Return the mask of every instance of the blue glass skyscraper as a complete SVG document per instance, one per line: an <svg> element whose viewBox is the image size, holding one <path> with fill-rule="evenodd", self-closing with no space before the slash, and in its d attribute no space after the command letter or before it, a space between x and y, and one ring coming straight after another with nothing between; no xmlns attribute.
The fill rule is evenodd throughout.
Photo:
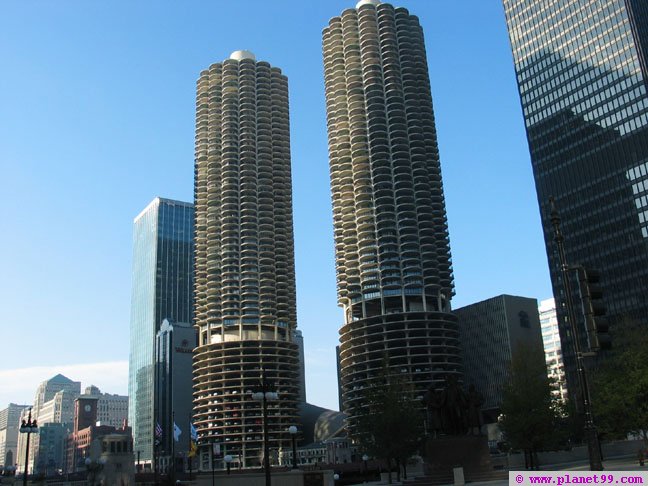
<svg viewBox="0 0 648 486"><path fill-rule="evenodd" d="M129 420L134 436L134 450L139 452L141 462L152 462L154 437L155 357L156 334L165 319L193 323L193 244L194 212L192 204L157 197L134 219L132 287L129 370Z"/></svg>

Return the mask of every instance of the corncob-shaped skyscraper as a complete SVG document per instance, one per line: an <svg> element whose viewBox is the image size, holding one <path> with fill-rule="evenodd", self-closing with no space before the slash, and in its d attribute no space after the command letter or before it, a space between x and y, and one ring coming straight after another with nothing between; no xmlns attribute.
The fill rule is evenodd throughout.
<svg viewBox="0 0 648 486"><path fill-rule="evenodd" d="M348 414L351 430L364 405L363 391L387 362L391 373L399 373L412 384L413 398L420 397L433 382L441 385L447 374L461 374L456 318L449 312L453 283L447 223L435 126L423 34L417 18L404 9L374 0L362 0L353 8L332 19L323 32L324 65L339 305L344 309L345 321L341 331L340 363L344 411Z"/></svg>
<svg viewBox="0 0 648 486"><path fill-rule="evenodd" d="M291 170L287 79L280 70L256 59L249 51L236 51L224 62L214 64L201 73L197 86L196 151L195 156L195 321L199 331L199 343L194 356L194 421L199 434L199 444L208 456L211 444L220 444L224 454L230 455L244 467L258 467L261 463L263 430L261 402L252 399L252 392L258 390L262 372L279 399L270 403L268 426L270 450L289 445L288 427L297 423L298 367L298 348L293 338L296 327L296 306L291 189Z"/></svg>

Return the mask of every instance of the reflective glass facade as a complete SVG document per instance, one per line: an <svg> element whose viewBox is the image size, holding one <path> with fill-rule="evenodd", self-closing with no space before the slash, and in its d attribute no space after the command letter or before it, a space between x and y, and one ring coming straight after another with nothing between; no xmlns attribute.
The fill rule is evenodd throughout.
<svg viewBox="0 0 648 486"><path fill-rule="evenodd" d="M155 374L155 352L156 334L165 318L182 322L192 322L193 316L193 239L194 213L193 204L157 198L134 220L132 288L129 369L129 423L133 430L135 451L140 451L140 460L144 462L151 461L153 453Z"/></svg>
<svg viewBox="0 0 648 486"><path fill-rule="evenodd" d="M571 264L580 264L601 270L606 303L613 321L628 319L646 324L648 317L648 114L647 78L645 53L648 46L648 4L643 0L504 0L504 5L529 144L555 297L561 302L562 289L559 280L559 264L549 219L549 197L554 196L562 221L567 260ZM569 383L573 380L573 358L569 338L561 325L561 335Z"/></svg>

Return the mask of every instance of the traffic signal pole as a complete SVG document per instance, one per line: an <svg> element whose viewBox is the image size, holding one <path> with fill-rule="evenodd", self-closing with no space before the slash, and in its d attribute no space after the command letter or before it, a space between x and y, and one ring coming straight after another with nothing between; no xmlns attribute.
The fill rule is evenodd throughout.
<svg viewBox="0 0 648 486"><path fill-rule="evenodd" d="M577 370L582 407L584 412L585 424L584 430L588 446L588 451L591 471L603 470L602 460L597 433L591 408L591 398L588 384L587 373L584 364L584 358L575 317L573 298L570 285L569 272L575 267L570 267L566 261L564 246L564 238L560 229L560 218L556 209L554 199L550 198L551 209L550 218L554 231L554 240L558 248L568 320L572 337L572 344L577 363Z"/></svg>

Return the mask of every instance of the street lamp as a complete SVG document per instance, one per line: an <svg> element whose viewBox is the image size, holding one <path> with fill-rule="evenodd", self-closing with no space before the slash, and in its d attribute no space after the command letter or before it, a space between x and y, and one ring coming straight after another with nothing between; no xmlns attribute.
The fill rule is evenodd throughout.
<svg viewBox="0 0 648 486"><path fill-rule="evenodd" d="M296 446L296 435L298 430L296 426L293 425L288 428L288 430L291 435L292 440L292 444L293 464L292 469L298 469L297 461Z"/></svg>
<svg viewBox="0 0 648 486"><path fill-rule="evenodd" d="M91 486L94 486L97 474L103 469L106 462L105 458L102 457L97 460L93 460L89 458L85 458L85 463L88 473L88 478Z"/></svg>
<svg viewBox="0 0 648 486"><path fill-rule="evenodd" d="M32 420L31 415L32 409L30 407L27 421L23 420L20 427L20 433L27 433L25 460L25 466L23 478L23 486L27 486L28 469L29 453L30 435L38 431L37 421L36 419Z"/></svg>
<svg viewBox="0 0 648 486"><path fill-rule="evenodd" d="M212 486L215 486L215 467L216 447L216 443L212 443L210 448L211 452L211 463L212 469L211 473L212 479Z"/></svg>
<svg viewBox="0 0 648 486"><path fill-rule="evenodd" d="M231 463L233 459L233 458L230 454L224 456L224 460L226 464L227 469L227 473L229 476L230 472Z"/></svg>
<svg viewBox="0 0 648 486"><path fill-rule="evenodd" d="M367 462L369 458L370 457L366 454L365 453L362 457L362 458L364 465L364 473L366 474L368 471Z"/></svg>
<svg viewBox="0 0 648 486"><path fill-rule="evenodd" d="M554 233L554 238L558 251L563 283L568 322L572 336L572 347L576 360L581 402L585 420L584 426L587 443L591 471L603 470L602 460L599 441L594 422L587 373L584 362L584 354L581 350L579 334L575 316L574 306L569 277L569 271L575 268L569 265L566 259L563 235L560 228L561 221L552 196L550 200L551 209L550 218Z"/></svg>
<svg viewBox="0 0 648 486"><path fill-rule="evenodd" d="M252 394L252 399L258 401L262 401L263 435L264 457L265 481L265 486L271 486L270 465L268 431L267 402L270 400L278 400L278 393L269 390L269 386L266 381L265 370L261 369L261 385L260 389Z"/></svg>

